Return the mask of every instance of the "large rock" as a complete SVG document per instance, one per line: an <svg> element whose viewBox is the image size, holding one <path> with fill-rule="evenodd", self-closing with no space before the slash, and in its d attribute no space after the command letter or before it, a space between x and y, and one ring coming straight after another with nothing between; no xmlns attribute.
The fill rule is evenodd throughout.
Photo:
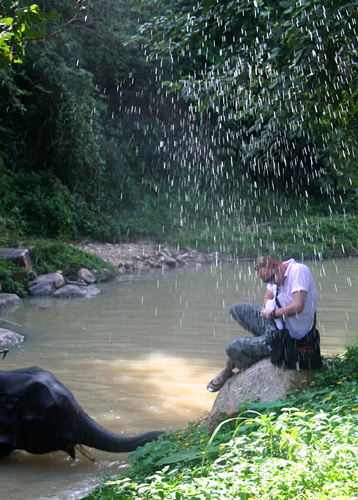
<svg viewBox="0 0 358 500"><path fill-rule="evenodd" d="M15 332L6 329L0 328L0 346L14 345L23 342L24 338L23 336Z"/></svg>
<svg viewBox="0 0 358 500"><path fill-rule="evenodd" d="M81 280L86 283L92 284L96 282L96 278L94 276L89 270L85 268L81 268L78 272L77 275L77 279Z"/></svg>
<svg viewBox="0 0 358 500"><path fill-rule="evenodd" d="M28 249L14 248L2 248L0 251L0 256L7 260L12 262L24 268L32 270L31 260Z"/></svg>
<svg viewBox="0 0 358 500"><path fill-rule="evenodd" d="M34 280L29 283L28 290L31 295L50 295L54 293L57 289L63 286L65 282L63 276L59 273L52 273L48 274L45 274L38 277Z"/></svg>
<svg viewBox="0 0 358 500"><path fill-rule="evenodd" d="M82 286L71 284L67 284L54 292L50 297L57 298L67 299L76 298L89 298L98 295L100 292L100 290L94 286L90 285L91 286Z"/></svg>
<svg viewBox="0 0 358 500"><path fill-rule="evenodd" d="M0 310L1 310L7 307L17 306L21 304L22 302L21 298L16 295L17 294L9 293L0 293Z"/></svg>
<svg viewBox="0 0 358 500"><path fill-rule="evenodd" d="M227 418L235 417L239 414L239 410L245 403L254 401L265 402L270 402L285 398L288 392L294 388L303 389L312 382L315 372L304 370L298 371L279 368L273 365L268 358L262 360L243 371L237 373L227 381L218 394L211 411L209 414L207 423L209 432L213 432L218 423Z"/></svg>

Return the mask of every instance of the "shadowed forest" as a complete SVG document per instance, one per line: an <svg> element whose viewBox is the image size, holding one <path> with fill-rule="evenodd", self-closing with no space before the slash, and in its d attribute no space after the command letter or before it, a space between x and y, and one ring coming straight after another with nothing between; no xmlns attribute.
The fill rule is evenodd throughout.
<svg viewBox="0 0 358 500"><path fill-rule="evenodd" d="M74 263L72 242L89 240L113 243L147 240L205 251L226 252L240 258L272 253L279 258L320 259L358 255L358 140L357 3L344 0L44 0L32 5L26 0L0 0L0 246L32 246L33 241L52 246L49 253L57 258L54 269L64 269L61 259ZM125 475L104 480L86 499L218 499L222 498L320 500L357 498L357 413L358 345L352 345L344 354L325 358L327 370L316 375L314 382L301 392L292 391L286 400L246 405L235 422L220 424L210 436L203 421L195 422L182 431L167 432L149 446L138 448ZM1 258L0 280L10 275Z"/></svg>
<svg viewBox="0 0 358 500"><path fill-rule="evenodd" d="M230 252L241 257L272 251L291 256L321 257L357 255L357 88L357 7L353 1L229 1L147 0L128 2L122 0L40 1L38 12L25 9L27 2L2 0L0 7L1 22L0 119L0 225L3 246L30 237L69 240L86 238L106 242L134 241L143 238L202 249Z"/></svg>

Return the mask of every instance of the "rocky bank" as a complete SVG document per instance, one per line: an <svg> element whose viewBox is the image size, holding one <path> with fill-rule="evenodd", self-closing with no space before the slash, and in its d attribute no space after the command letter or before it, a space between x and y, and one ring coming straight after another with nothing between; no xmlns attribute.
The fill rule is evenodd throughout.
<svg viewBox="0 0 358 500"><path fill-rule="evenodd" d="M222 255L215 252L210 253L200 252L195 250L170 247L164 245L147 242L140 242L138 243L115 244L105 243L76 243L74 246L89 253L95 254L118 269L119 273L126 273L146 271L187 266L198 266L202 264L215 263L219 261L228 261L232 260L230 256Z"/></svg>

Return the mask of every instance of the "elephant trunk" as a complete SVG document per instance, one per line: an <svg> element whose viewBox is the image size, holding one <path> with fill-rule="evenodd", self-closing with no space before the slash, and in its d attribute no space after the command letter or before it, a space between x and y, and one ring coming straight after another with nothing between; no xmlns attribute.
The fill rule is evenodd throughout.
<svg viewBox="0 0 358 500"><path fill-rule="evenodd" d="M142 446L146 443L155 440L162 433L157 431L153 431L134 436L120 436L107 430L92 420L85 412L81 417L78 423L77 431L73 436L75 441L70 445L81 444L101 450L111 452L130 452L135 450L138 446Z"/></svg>

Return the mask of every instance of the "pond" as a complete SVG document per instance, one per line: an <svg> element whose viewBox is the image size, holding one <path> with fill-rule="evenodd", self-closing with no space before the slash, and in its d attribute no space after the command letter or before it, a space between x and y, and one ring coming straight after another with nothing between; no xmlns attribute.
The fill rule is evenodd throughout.
<svg viewBox="0 0 358 500"><path fill-rule="evenodd" d="M0 324L25 335L25 343L13 348L0 365L1 369L8 370L36 365L51 372L72 391L77 400L89 415L106 428L119 434L129 435L151 430L180 428L210 411L216 395L206 392L206 384L221 367L225 358L224 346L235 337L245 336L245 332L233 321L227 311L231 303L240 300L261 305L265 289L255 274L252 261L218 266L209 266L143 275L124 275L115 282L101 285L101 294L95 298L64 301L49 299L26 299L21 306L0 316L19 325ZM60 500L79 499L100 482L103 475L118 475L125 469L127 456L92 450L97 462L91 463L81 455L74 460L60 452L37 456L19 451L2 461L2 490L8 500ZM336 353L356 339L358 319L356 301L358 286L358 259L307 263L313 272L319 293L318 320L323 354Z"/></svg>

